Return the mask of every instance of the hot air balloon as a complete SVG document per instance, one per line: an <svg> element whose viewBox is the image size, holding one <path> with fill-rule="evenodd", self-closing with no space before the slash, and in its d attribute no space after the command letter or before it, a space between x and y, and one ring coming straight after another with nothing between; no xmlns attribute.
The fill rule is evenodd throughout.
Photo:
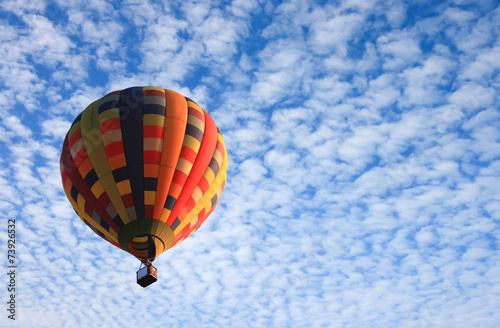
<svg viewBox="0 0 500 328"><path fill-rule="evenodd" d="M137 275L137 282L144 287L157 280L156 270L151 263L163 252L180 243L198 229L214 209L225 185L228 159L222 135L210 115L192 100L173 91L155 87L134 87L112 92L90 104L74 121L64 141L60 163L62 179L65 194L78 215L89 228L106 241L138 258L142 263Z"/></svg>

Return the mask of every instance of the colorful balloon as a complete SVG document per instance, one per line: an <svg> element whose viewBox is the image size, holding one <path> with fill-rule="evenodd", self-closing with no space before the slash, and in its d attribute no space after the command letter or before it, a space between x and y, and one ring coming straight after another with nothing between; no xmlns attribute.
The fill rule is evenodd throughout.
<svg viewBox="0 0 500 328"><path fill-rule="evenodd" d="M154 87L134 87L112 92L90 104L74 121L64 141L60 162L63 185L66 195L79 217L97 234L110 243L134 255L144 263L150 263L163 252L187 238L204 222L214 209L225 185L227 166L227 154L222 136L210 115L191 100L173 91Z"/></svg>

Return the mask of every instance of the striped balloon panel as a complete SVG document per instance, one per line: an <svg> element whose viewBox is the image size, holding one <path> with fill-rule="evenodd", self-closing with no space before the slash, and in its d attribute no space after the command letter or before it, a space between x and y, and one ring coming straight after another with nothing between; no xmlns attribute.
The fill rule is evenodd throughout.
<svg viewBox="0 0 500 328"><path fill-rule="evenodd" d="M210 115L191 100L173 91L154 87L135 87L112 92L89 105L74 121L64 141L61 157L61 174L66 195L79 217L97 234L107 241L142 259L147 258L152 260L164 251L184 240L202 224L215 207L225 184L227 167L227 154L222 136Z"/></svg>

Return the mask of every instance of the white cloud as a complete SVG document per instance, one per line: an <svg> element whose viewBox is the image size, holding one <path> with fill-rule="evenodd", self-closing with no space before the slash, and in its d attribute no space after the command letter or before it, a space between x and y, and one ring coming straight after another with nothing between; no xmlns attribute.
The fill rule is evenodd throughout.
<svg viewBox="0 0 500 328"><path fill-rule="evenodd" d="M474 23L456 30L455 35L450 35L451 38L455 39L455 43L459 50L469 52L477 52L490 42L494 41L493 31L494 27L492 20L496 20L499 14L497 9L486 16L481 18Z"/></svg>
<svg viewBox="0 0 500 328"><path fill-rule="evenodd" d="M32 0L34 1L23 0L19 1L15 0L8 0L3 2L1 6L4 10L13 12L18 15L22 15L28 12L36 12L40 11L44 9L46 4L44 0Z"/></svg>
<svg viewBox="0 0 500 328"><path fill-rule="evenodd" d="M64 62L69 51L75 47L74 43L56 26L49 20L42 16L34 15L24 16L24 21L29 27L29 33L28 38L21 38L22 51L27 54L34 57L35 62L50 66L54 66L58 63Z"/></svg>
<svg viewBox="0 0 500 328"><path fill-rule="evenodd" d="M386 3L388 7L386 10L386 14L385 14L390 25L394 28L400 28L400 27L405 21L407 17L408 4L397 1L388 1Z"/></svg>
<svg viewBox="0 0 500 328"><path fill-rule="evenodd" d="M353 133L351 137L350 135L340 146L338 150L340 160L351 162L356 166L359 166L355 163L359 161L366 163L372 159L376 149L376 145L384 142L386 138L375 129L362 127L358 127Z"/></svg>
<svg viewBox="0 0 500 328"><path fill-rule="evenodd" d="M234 21L226 19L220 10L212 10L209 15L201 24L196 27L196 33L199 38L199 41L202 42L205 48L205 54L209 56L224 56L235 52L236 50L235 44L242 34L246 32L244 26Z"/></svg>
<svg viewBox="0 0 500 328"><path fill-rule="evenodd" d="M307 90L312 86L303 84L304 78L310 74L309 71L311 64L304 53L303 46L296 42L278 41L268 43L268 46L259 53L260 65L260 69L255 74L256 81L251 87L251 93L257 104L262 104L266 106L272 105L282 100L286 102L293 96L293 90L298 90L302 87Z"/></svg>
<svg viewBox="0 0 500 328"><path fill-rule="evenodd" d="M248 15L252 13L250 12L259 6L259 1L255 0L250 1L244 0L236 0L232 2L231 10L234 15L238 17L248 17Z"/></svg>
<svg viewBox="0 0 500 328"><path fill-rule="evenodd" d="M328 53L332 51L344 54L346 51L346 44L361 27L364 21L363 16L357 13L351 13L349 14L334 14L333 17L314 17L311 26L313 37L313 49L311 50L321 53Z"/></svg>
<svg viewBox="0 0 500 328"><path fill-rule="evenodd" d="M127 0L122 3L123 7L122 12L125 17L130 21L131 21L137 26L143 26L148 24L150 20L151 20L159 15L160 9L157 5L148 1L134 0Z"/></svg>
<svg viewBox="0 0 500 328"><path fill-rule="evenodd" d="M42 128L42 133L45 135L49 135L54 137L60 140L63 140L67 132L71 126L71 122L64 120L59 119L55 118L57 119L52 119L45 121L41 124Z"/></svg>
<svg viewBox="0 0 500 328"><path fill-rule="evenodd" d="M446 8L443 14L446 18L461 25L465 25L469 23L470 23L470 21L477 18L477 15L473 12L472 12L458 8L448 7L450 8Z"/></svg>
<svg viewBox="0 0 500 328"><path fill-rule="evenodd" d="M416 234L415 239L418 243L423 244L422 246L425 247L426 244L429 244L435 242L436 238L435 239L435 234L429 229L422 229Z"/></svg>
<svg viewBox="0 0 500 328"><path fill-rule="evenodd" d="M451 94L449 96L450 103L458 107L463 109L468 112L471 112L491 105L494 99L494 93L490 90L477 83L468 83L463 85L457 90Z"/></svg>
<svg viewBox="0 0 500 328"><path fill-rule="evenodd" d="M467 80L469 79L480 83L486 78L490 78L493 73L500 68L500 65L496 59L500 54L500 47L494 47L490 49L484 50L478 54L475 60L468 65L464 67L464 72L460 74L460 78Z"/></svg>
<svg viewBox="0 0 500 328"><path fill-rule="evenodd" d="M401 98L401 87L399 84L399 79L392 74L383 74L369 81L367 86L363 89L368 88L364 94L364 97L358 97L353 99L352 101L360 105L365 106L371 109L382 109L389 108Z"/></svg>
<svg viewBox="0 0 500 328"><path fill-rule="evenodd" d="M311 83L310 87L312 88L315 99L316 99L326 104L333 104L337 103L346 98L346 94L348 94L352 89L352 84L348 82L344 81L340 81L337 76L330 76L320 79L316 79Z"/></svg>
<svg viewBox="0 0 500 328"><path fill-rule="evenodd" d="M49 109L51 114L58 115L67 115L68 119L74 120L78 114L84 110L93 101L102 97L107 93L120 88L108 89L103 86L97 87L92 87L84 85L80 88L76 88L69 96L64 90L54 88L49 95L49 98L53 104ZM63 95L67 99L61 99Z"/></svg>
<svg viewBox="0 0 500 328"><path fill-rule="evenodd" d="M442 101L442 86L448 82L447 76L455 66L453 62L440 56L432 56L424 61L422 66L407 69L402 73L408 84L403 95L407 97L402 103L408 102L409 104L416 105L427 105L439 103Z"/></svg>
<svg viewBox="0 0 500 328"><path fill-rule="evenodd" d="M386 34L377 39L377 48L379 52L390 57L384 65L384 68L391 70L392 69L399 69L402 67L408 66L420 59L421 51L419 44L419 40L412 36L407 32L398 32L400 31Z"/></svg>
<svg viewBox="0 0 500 328"><path fill-rule="evenodd" d="M4 118L2 123L5 127L6 129L10 130L15 133L16 136L20 137L25 139L28 138L32 135L32 131L28 129L25 125L23 125L18 117L14 116L9 116L5 118Z"/></svg>

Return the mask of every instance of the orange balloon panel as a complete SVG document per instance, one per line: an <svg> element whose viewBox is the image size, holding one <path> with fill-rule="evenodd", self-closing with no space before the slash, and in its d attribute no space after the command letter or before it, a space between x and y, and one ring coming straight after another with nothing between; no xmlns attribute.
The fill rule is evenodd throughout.
<svg viewBox="0 0 500 328"><path fill-rule="evenodd" d="M227 167L227 154L221 133L208 113L191 100L173 91L154 87L134 87L112 92L89 105L75 120L64 141L60 162L63 184L66 195L80 218L96 233L109 242L141 259L153 260L162 252L174 246L189 236L205 221L216 205L225 184Z"/></svg>

